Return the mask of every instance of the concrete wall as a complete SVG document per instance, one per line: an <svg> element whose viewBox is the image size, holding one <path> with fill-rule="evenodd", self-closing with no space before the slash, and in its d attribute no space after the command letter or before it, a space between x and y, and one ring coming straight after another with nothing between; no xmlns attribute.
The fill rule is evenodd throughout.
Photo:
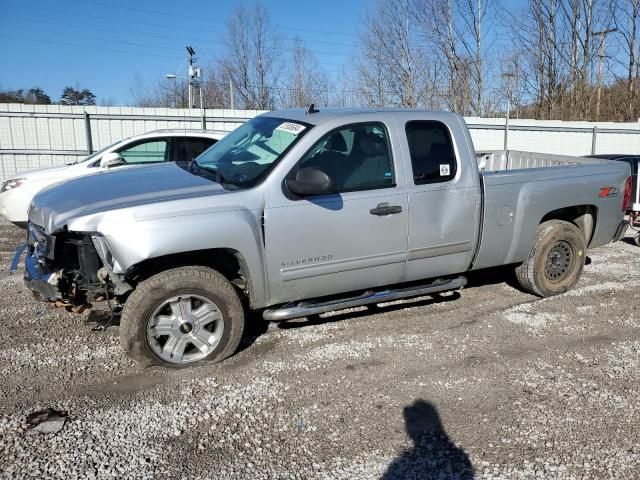
<svg viewBox="0 0 640 480"><path fill-rule="evenodd" d="M259 111L210 109L204 111L204 120L200 110L154 108L42 105L0 104L0 180L9 178L19 172L68 163L87 156L89 138L93 152L126 137L160 129L200 129L204 127L210 130L225 132L231 131L248 119L262 112Z"/></svg>
<svg viewBox="0 0 640 480"><path fill-rule="evenodd" d="M586 122L573 122L523 119L511 119L509 123L509 149L565 155L588 155L594 153L619 153L640 154L640 123ZM484 118L470 117L465 119L470 127L473 140L477 150L491 150L502 149L504 145L504 132L505 118ZM596 132L594 145L594 131Z"/></svg>
<svg viewBox="0 0 640 480"><path fill-rule="evenodd" d="M89 136L94 151L128 136L165 128L200 129L205 125L207 129L229 132L261 111L207 109L202 117L200 110L156 108L0 104L0 181L10 178L19 172L72 162L87 155ZM640 123L574 122L523 120L511 119L508 137L510 149L569 155L588 155L594 150L598 153L640 153ZM476 150L503 149L505 131L503 118L471 118L467 118ZM594 127L596 132L594 145Z"/></svg>

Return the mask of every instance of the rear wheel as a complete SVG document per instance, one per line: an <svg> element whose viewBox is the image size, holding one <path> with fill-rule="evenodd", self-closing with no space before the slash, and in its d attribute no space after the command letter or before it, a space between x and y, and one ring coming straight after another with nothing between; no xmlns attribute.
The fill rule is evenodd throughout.
<svg viewBox="0 0 640 480"><path fill-rule="evenodd" d="M585 261L586 242L582 232L572 223L560 220L551 220L541 224L538 229L534 243L526 260L516 268L516 277L521 287L528 292L542 297L546 297L564 293L573 287L579 280Z"/></svg>
<svg viewBox="0 0 640 480"><path fill-rule="evenodd" d="M179 367L202 361L218 362L232 355L238 347L244 328L244 312L239 298L233 286L220 273L205 267L182 267L159 273L140 283L127 300L121 317L120 342L125 351L139 363L145 365L158 364L171 367Z"/></svg>

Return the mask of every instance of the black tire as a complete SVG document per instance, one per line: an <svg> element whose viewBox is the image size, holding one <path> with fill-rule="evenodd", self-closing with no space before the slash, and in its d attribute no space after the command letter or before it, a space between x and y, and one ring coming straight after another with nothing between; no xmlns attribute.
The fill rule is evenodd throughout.
<svg viewBox="0 0 640 480"><path fill-rule="evenodd" d="M120 344L127 354L142 366L159 365L167 367L183 367L194 363L172 363L165 361L155 354L147 339L147 323L155 310L167 299L188 292L193 292L214 302L222 314L223 328L222 335L214 350L198 362L219 362L229 357L236 351L243 335L245 319L244 311L238 294L229 281L216 271L207 267L194 266L174 268L157 274L140 283L127 299L122 314L120 324Z"/></svg>
<svg viewBox="0 0 640 480"><path fill-rule="evenodd" d="M520 285L525 291L541 297L547 297L564 293L569 290L578 282L583 269L586 257L586 242L583 234L578 227L569 222L560 220L550 220L541 224L538 228L535 240L527 258L521 265L516 268L516 277Z"/></svg>

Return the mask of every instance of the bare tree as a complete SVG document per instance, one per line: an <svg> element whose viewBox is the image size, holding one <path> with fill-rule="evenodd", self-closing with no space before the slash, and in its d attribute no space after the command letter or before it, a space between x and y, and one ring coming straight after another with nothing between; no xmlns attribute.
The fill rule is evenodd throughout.
<svg viewBox="0 0 640 480"><path fill-rule="evenodd" d="M377 0L364 14L357 52L338 74L328 75L299 36L288 48L264 4L239 5L228 22L225 37L227 52L222 58L212 58L202 83L204 106L211 108L233 106L241 108L271 109L281 106L306 106L311 103L323 104L444 108L466 115L502 115L508 98L514 116L532 116L536 118L634 120L640 116L640 0L525 0L517 4L495 0ZM131 94L138 105L186 107L186 80L160 80L147 85L138 79ZM493 27L497 21L504 24L507 38L500 38L502 30Z"/></svg>
<svg viewBox="0 0 640 480"><path fill-rule="evenodd" d="M357 89L363 102L368 105L377 106L399 106L413 108L427 103L429 88L427 70L428 62L424 51L416 46L417 40L414 36L416 18L412 2L406 1L379 0L374 10L366 11L361 40L360 54L356 64L358 79Z"/></svg>
<svg viewBox="0 0 640 480"><path fill-rule="evenodd" d="M496 16L496 4L494 0L456 0L459 22L453 22L455 33L471 64L471 75L473 91L472 110L475 115L482 116L484 111L484 97L485 83L484 78L486 70L484 61L485 57L483 47L486 35L494 21Z"/></svg>
<svg viewBox="0 0 640 480"><path fill-rule="evenodd" d="M570 83L569 87L570 107L571 111L575 111L578 103L578 98L584 89L586 79L582 79L579 56L580 42L581 37L580 33L582 22L582 18L581 0L568 0L561 3L562 11L569 26L570 44L569 58L568 62Z"/></svg>
<svg viewBox="0 0 640 480"><path fill-rule="evenodd" d="M530 0L523 10L508 15L507 19L510 26L514 45L519 55L523 69L529 73L525 78L527 91L533 103L536 118L553 118L557 113L557 105L563 101L563 86L561 82L560 68L562 64L559 60L564 51L562 39L559 33L559 0Z"/></svg>
<svg viewBox="0 0 640 480"><path fill-rule="evenodd" d="M509 22L516 49L523 60L524 70L530 74L531 97L537 118L597 119L604 115L601 111L607 92L605 75L614 71L614 63L606 48L609 35L616 31L616 27L612 25L611 2L623 0L529 0L526 9L510 14Z"/></svg>
<svg viewBox="0 0 640 480"><path fill-rule="evenodd" d="M227 24L227 31L225 40L228 53L221 63L224 69L226 77L231 80L237 97L241 102L243 108L254 109L273 109L276 105L276 95L273 87L278 81L281 70L281 65L278 57L281 45L281 39L268 11L262 3L258 2L250 8L246 8L243 4L239 4Z"/></svg>
<svg viewBox="0 0 640 480"><path fill-rule="evenodd" d="M327 105L329 102L329 82L327 73L322 69L314 55L308 50L299 36L296 36L293 40L292 56L291 67L288 72L287 77L286 87L283 91L282 100L283 105L289 107L307 107L312 103Z"/></svg>
<svg viewBox="0 0 640 480"><path fill-rule="evenodd" d="M163 77L147 82L137 74L130 90L130 94L136 107L163 107L186 108L188 105L188 87L187 82L179 77L171 80Z"/></svg>
<svg viewBox="0 0 640 480"><path fill-rule="evenodd" d="M521 58L517 52L513 52L506 55L501 61L499 76L499 80L494 87L496 89L491 97L492 101L487 103L485 112L491 114L504 113L499 104L506 100L510 101L511 107L511 116L515 118L521 118L527 99L527 93L528 75L526 71L523 71Z"/></svg>
<svg viewBox="0 0 640 480"><path fill-rule="evenodd" d="M422 37L427 44L427 48L433 53L432 60L438 73L436 88L445 107L462 114L468 114L472 113L471 99L472 95L471 88L472 60L460 43L456 21L456 15L457 11L454 7L453 0L414 0L413 4L415 9L417 21L420 26Z"/></svg>
<svg viewBox="0 0 640 480"><path fill-rule="evenodd" d="M638 38L640 34L640 0L611 0L610 7L611 17L616 30L623 57L621 61L625 63L627 89L628 95L626 102L626 120L632 120L637 119L640 114L640 109L638 103L638 73L640 69L640 62L638 57L640 56L640 39Z"/></svg>
<svg viewBox="0 0 640 480"><path fill-rule="evenodd" d="M343 66L336 76L335 82L332 84L336 87L330 91L328 103L329 104L340 107L353 107L361 104L358 91L353 87L359 83L356 81L357 75L357 71L352 68L348 68ZM355 60L349 64L352 65L356 65Z"/></svg>
<svg viewBox="0 0 640 480"><path fill-rule="evenodd" d="M368 43L365 39L362 56L358 59L356 67L356 89L361 103L367 106L374 107L383 107L391 103L390 95L387 91L386 67L384 63L384 56L377 50L368 48Z"/></svg>
<svg viewBox="0 0 640 480"><path fill-rule="evenodd" d="M224 69L218 63L210 62L206 67L202 68L203 78L200 85L203 98L203 104L204 108L230 108L231 104L231 96L229 90L229 82Z"/></svg>

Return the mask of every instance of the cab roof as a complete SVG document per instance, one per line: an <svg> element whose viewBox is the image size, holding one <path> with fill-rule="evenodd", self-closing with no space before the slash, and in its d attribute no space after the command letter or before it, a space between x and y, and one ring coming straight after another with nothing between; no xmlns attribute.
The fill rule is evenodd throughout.
<svg viewBox="0 0 640 480"><path fill-rule="evenodd" d="M300 108L292 109L278 110L265 113L264 116L279 118L315 125L336 117L370 113L378 113L382 114L397 113L420 113L431 114L436 113L436 111L430 110L407 109L397 108L328 108L316 107L317 111L313 113L307 113L307 109ZM456 115L450 112L437 111L437 114L447 114Z"/></svg>

